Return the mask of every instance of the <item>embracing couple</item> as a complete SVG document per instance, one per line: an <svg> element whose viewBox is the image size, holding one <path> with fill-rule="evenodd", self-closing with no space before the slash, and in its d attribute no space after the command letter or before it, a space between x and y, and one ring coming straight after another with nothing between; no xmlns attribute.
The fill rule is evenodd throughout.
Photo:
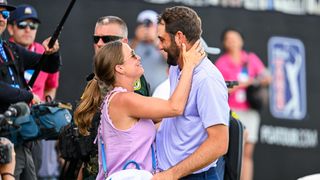
<svg viewBox="0 0 320 180"><path fill-rule="evenodd" d="M167 62L171 65L169 74L171 97L167 100L143 96L134 92L134 83L144 73L140 58L122 38L106 43L102 38L95 44L104 43L94 57L94 77L89 83L83 95L92 94L90 108L100 107L101 115L96 139L98 144L99 162L99 171L97 179L102 179L122 169L125 163L130 160L137 162L142 169L155 173L152 179L211 179L218 180L223 179L217 167L217 160L227 152L229 139L228 132L229 119L228 92L223 78L220 72L209 60L200 44L201 28L201 20L195 11L187 7L180 6L165 9L159 17L158 28L159 48L167 53ZM77 122L81 132L86 135L88 122ZM106 20L105 25L120 26L116 23L113 24ZM161 122L157 132L155 124ZM89 108L84 105L80 108Z"/></svg>

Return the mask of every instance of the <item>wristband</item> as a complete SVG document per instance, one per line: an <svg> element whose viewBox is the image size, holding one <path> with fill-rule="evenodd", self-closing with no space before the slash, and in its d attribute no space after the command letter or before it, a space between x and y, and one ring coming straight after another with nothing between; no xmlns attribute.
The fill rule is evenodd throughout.
<svg viewBox="0 0 320 180"><path fill-rule="evenodd" d="M15 178L14 174L7 172L3 172L5 173L1 173L1 177L2 177L7 175L13 177L15 180Z"/></svg>

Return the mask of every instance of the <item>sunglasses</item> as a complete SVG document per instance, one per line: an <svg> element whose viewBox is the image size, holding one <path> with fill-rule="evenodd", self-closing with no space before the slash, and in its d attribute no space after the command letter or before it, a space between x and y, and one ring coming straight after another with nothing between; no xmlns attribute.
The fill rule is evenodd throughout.
<svg viewBox="0 0 320 180"><path fill-rule="evenodd" d="M4 19L8 19L10 15L10 11L6 10L2 10L1 12L0 10L0 13Z"/></svg>
<svg viewBox="0 0 320 180"><path fill-rule="evenodd" d="M24 29L28 27L32 30L34 30L38 28L39 24L34 22L20 21L22 22L17 23L17 27L20 29Z"/></svg>
<svg viewBox="0 0 320 180"><path fill-rule="evenodd" d="M103 42L106 43L113 41L115 41L123 38L119 36L107 36L109 35L105 36L95 36L94 34L93 39L95 44L97 44L101 38Z"/></svg>

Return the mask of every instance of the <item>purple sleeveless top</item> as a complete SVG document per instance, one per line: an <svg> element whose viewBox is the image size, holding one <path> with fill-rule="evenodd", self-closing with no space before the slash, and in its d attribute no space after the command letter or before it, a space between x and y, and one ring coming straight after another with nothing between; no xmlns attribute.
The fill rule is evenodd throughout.
<svg viewBox="0 0 320 180"><path fill-rule="evenodd" d="M115 127L112 122L109 116L108 109L109 98L115 94L121 92L127 92L127 90L120 87L116 87L106 96L103 103L100 124L98 129L98 133L97 137L98 141L99 171L98 175L96 179L104 179L104 173L102 163L102 154L100 140L100 136L104 143L107 165L107 174L108 176L122 169L125 163L130 160L134 160L139 164L141 169L146 170L152 172L152 161L151 146L155 139L156 129L154 123L149 119L141 119L134 125L130 128L126 130L120 130ZM135 168L131 163L126 169Z"/></svg>

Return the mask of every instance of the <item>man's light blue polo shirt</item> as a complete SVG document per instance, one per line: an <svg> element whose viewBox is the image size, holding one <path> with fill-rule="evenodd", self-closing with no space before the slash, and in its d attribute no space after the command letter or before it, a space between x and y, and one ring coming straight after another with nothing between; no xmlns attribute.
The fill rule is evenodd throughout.
<svg viewBox="0 0 320 180"><path fill-rule="evenodd" d="M229 125L229 116L228 93L224 79L220 72L208 58L204 58L200 64L195 69L193 73L192 87L189 96L187 104L183 115L181 116L163 119L156 137L157 155L160 170L166 170L175 165L189 156L206 140L207 136L206 128L214 125L221 124ZM171 95L178 84L181 72L178 66L172 66L169 73L170 79ZM216 167L216 161L206 167L193 173L199 173L207 170L212 167Z"/></svg>

